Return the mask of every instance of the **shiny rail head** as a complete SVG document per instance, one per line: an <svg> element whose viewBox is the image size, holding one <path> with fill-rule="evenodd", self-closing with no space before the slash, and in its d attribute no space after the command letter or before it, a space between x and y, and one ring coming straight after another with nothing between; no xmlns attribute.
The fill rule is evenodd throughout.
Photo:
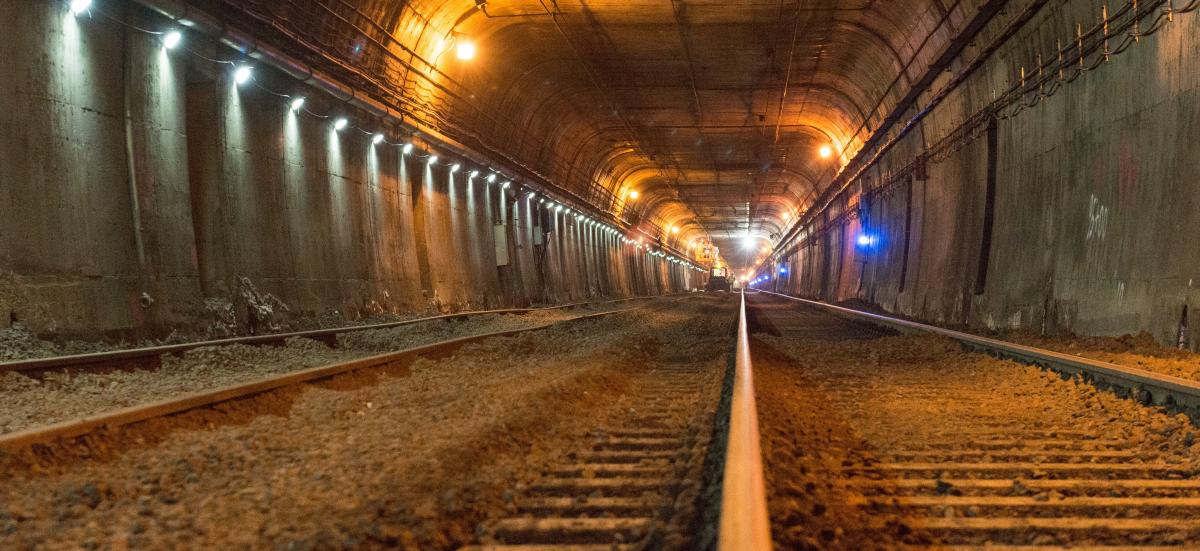
<svg viewBox="0 0 1200 551"><path fill-rule="evenodd" d="M718 550L723 551L764 551L772 548L760 443L746 315L746 300L744 292L740 297L739 316L735 354L734 379L730 404L729 429L722 484L721 510L718 529Z"/></svg>

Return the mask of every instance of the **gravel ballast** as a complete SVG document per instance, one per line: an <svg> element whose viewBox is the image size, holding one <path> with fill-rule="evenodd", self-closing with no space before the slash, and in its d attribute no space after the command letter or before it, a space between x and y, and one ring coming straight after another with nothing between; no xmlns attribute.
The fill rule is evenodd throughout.
<svg viewBox="0 0 1200 551"><path fill-rule="evenodd" d="M355 331L338 335L338 347L331 348L319 342L302 338L291 338L282 346L225 345L193 348L180 356L163 354L160 369L102 372L52 373L36 378L13 372L0 373L0 434L11 432L120 408L251 381L272 375L479 334L528 328L627 305L616 304L566 310L548 310L519 315L483 315L460 319L428 321L390 328Z"/></svg>
<svg viewBox="0 0 1200 551"><path fill-rule="evenodd" d="M361 548L451 549L474 540L482 520L503 514L515 481L531 480L597 424L626 414L632 373L661 355L720 354L725 347L734 303L726 298L697 297L675 302L657 302L599 319L570 322L541 331L465 345L450 357L435 361L419 359L406 366L367 370L205 410L147 422L114 434L95 436L72 447L74 455L14 454L0 460L0 548L306 549Z"/></svg>
<svg viewBox="0 0 1200 551"><path fill-rule="evenodd" d="M1200 476L1200 448L1195 429L1184 415L1172 415L1034 367L968 352L951 339L929 336L841 337L845 327L829 334L769 334L753 327L752 346L773 537L780 549L893 549L903 545L940 544L938 533L919 528L928 525L927 514L948 525L958 518L985 517L989 512L975 507L937 505L926 510L862 504L864 500L886 503L909 490L888 487L891 479L879 465L912 464L943 456L967 463L1119 462L1169 465L1172 480ZM1026 488L1041 480L1068 476L1069 466L1033 470L1010 478L992 474L1010 487L999 494L1006 498L1029 498L1039 507L991 514L1013 516L1062 514L1045 507L1072 494ZM1113 532L1071 533L1029 528L976 536L969 544L1070 545L1123 543ZM936 493L921 497L936 502L940 495L957 496L962 491L943 479L983 476L987 469L952 472L949 467L930 467L937 482ZM1118 507L1070 513L1098 518L1132 518L1156 514L1149 508ZM1177 545L1196 535L1170 529L1136 536L1138 542ZM1062 440L1061 448L1041 448L1038 442ZM1118 479L1121 470L1095 476ZM871 497L863 498L863 487L873 488ZM1102 490L1098 497L1123 495Z"/></svg>

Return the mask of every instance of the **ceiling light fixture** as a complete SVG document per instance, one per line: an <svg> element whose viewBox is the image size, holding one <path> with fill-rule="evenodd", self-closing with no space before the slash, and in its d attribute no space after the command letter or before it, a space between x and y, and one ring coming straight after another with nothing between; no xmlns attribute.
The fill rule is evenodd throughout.
<svg viewBox="0 0 1200 551"><path fill-rule="evenodd" d="M467 40L458 41L456 48L456 57L460 60L470 60L474 58L476 54L476 48L474 42Z"/></svg>
<svg viewBox="0 0 1200 551"><path fill-rule="evenodd" d="M69 5L69 8L72 14L76 16L85 11L89 9L92 3L92 0L72 0Z"/></svg>
<svg viewBox="0 0 1200 551"><path fill-rule="evenodd" d="M247 65L242 65L237 68L234 73L234 81L239 85L246 83L251 79L252 73L252 68Z"/></svg>
<svg viewBox="0 0 1200 551"><path fill-rule="evenodd" d="M182 34L178 31L168 31L163 37L163 45L165 49L172 49L179 45L182 39Z"/></svg>

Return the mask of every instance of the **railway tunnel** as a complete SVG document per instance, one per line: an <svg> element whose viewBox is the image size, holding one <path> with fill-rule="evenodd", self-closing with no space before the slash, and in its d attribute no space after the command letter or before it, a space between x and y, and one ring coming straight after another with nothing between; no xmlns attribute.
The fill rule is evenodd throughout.
<svg viewBox="0 0 1200 551"><path fill-rule="evenodd" d="M474 550L811 549L1200 549L1200 324L1193 319L1200 254L1191 242L1200 154L1200 0L0 0L0 315L0 547L7 549L470 549Z"/></svg>

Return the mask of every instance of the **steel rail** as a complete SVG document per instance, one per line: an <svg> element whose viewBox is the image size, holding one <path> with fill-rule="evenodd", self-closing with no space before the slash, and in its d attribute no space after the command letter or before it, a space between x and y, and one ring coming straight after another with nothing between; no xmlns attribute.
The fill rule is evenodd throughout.
<svg viewBox="0 0 1200 551"><path fill-rule="evenodd" d="M915 322L768 291L758 291L822 309L849 319L877 324L905 333L931 333L951 338L974 350L1036 366L1069 376L1077 375L1093 385L1116 389L1145 404L1163 406L1183 411L1196 423L1200 423L1200 382L1111 363L980 336Z"/></svg>
<svg viewBox="0 0 1200 551"><path fill-rule="evenodd" d="M634 300L657 297L645 296L603 301L571 303L547 307L484 310L463 312L383 323L239 337L81 354L0 362L0 373L12 371L19 372L38 372L89 367L98 365L142 361L153 361L163 354L179 354L199 347L236 345L260 345L281 343L292 337L307 338L336 345L336 336L340 334L361 331L392 328L433 321L459 319L484 315L523 314L600 304L610 304Z"/></svg>
<svg viewBox="0 0 1200 551"><path fill-rule="evenodd" d="M721 492L721 505L718 532L718 551L763 551L772 549L769 519L767 509L753 377L746 316L745 292L741 293L735 357L735 368L730 406L729 428Z"/></svg>
<svg viewBox="0 0 1200 551"><path fill-rule="evenodd" d="M247 398L287 386L311 382L358 370L388 366L433 354L450 352L466 344L490 338L511 336L528 332L543 330L559 324L604 317L625 310L613 310L525 328L457 338L397 351L265 377L257 380L118 409L42 426L0 435L0 450L16 451L36 444L45 444L86 435L101 429L110 429L133 424L155 418L164 417L225 402Z"/></svg>

